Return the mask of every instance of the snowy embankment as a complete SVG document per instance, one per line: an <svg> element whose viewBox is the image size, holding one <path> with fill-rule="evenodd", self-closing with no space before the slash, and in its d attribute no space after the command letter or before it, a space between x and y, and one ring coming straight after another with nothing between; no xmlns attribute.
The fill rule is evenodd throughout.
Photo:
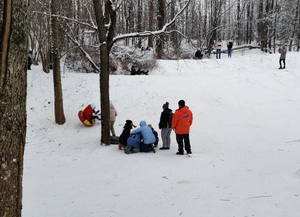
<svg viewBox="0 0 300 217"><path fill-rule="evenodd" d="M176 156L177 147L174 131L170 150L159 150L155 153L139 153L127 155L115 146L100 146L101 126L99 122L92 128L84 127L76 114L88 104L94 102L99 106L99 93L98 74L63 73L62 79L64 95L64 110L67 122L60 127L54 123L52 75L43 73L38 65L28 72L27 133L27 140L25 152L24 179L23 217L95 217L104 216L119 217L174 216L189 217L193 216L214 217L223 216L234 217L298 217L300 198L300 129L299 125L300 111L300 88L299 53L289 52L287 56L287 70L278 70L278 54L271 55L262 53L258 50L233 52L233 57L229 59L223 54L220 60L215 59L168 61L159 61L157 67L151 71L149 76L111 75L110 80L110 97L119 114L115 126L117 134L121 133L126 119L131 119L137 126L142 119L151 124L158 131L159 119L163 104L168 100L171 109L176 110L179 99L184 99L194 114L194 122L191 128L190 136L193 155Z"/></svg>

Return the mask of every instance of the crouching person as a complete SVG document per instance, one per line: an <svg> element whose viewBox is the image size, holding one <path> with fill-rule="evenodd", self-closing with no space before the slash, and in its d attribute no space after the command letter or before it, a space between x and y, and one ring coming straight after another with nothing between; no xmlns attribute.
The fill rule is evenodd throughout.
<svg viewBox="0 0 300 217"><path fill-rule="evenodd" d="M143 142L141 142L140 147L140 151L142 152L146 152L153 151L155 154L154 144L156 140L156 139L153 133L151 128L146 124L146 121L141 121L140 124L140 128L138 128L131 132L132 135L141 134L143 138Z"/></svg>
<svg viewBox="0 0 300 217"><path fill-rule="evenodd" d="M131 135L127 140L127 145L124 149L124 152L127 154L140 152L140 146L142 138L142 137L141 133L136 133L138 134Z"/></svg>
<svg viewBox="0 0 300 217"><path fill-rule="evenodd" d="M119 137L119 148L120 150L125 148L127 145L127 141L130 136L130 132L133 127L136 127L132 124L134 123L130 120L126 120L126 122L123 128L124 128L123 131Z"/></svg>

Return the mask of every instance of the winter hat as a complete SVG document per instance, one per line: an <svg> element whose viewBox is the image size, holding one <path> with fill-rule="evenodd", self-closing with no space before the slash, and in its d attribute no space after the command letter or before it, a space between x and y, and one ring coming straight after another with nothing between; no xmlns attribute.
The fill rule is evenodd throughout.
<svg viewBox="0 0 300 217"><path fill-rule="evenodd" d="M91 105L92 110L93 109L97 108L96 107L96 106L93 102Z"/></svg>
<svg viewBox="0 0 300 217"><path fill-rule="evenodd" d="M148 127L152 128L152 125L150 124L148 124Z"/></svg>
<svg viewBox="0 0 300 217"><path fill-rule="evenodd" d="M185 101L184 100L180 100L178 103L178 105L183 106L185 106Z"/></svg>
<svg viewBox="0 0 300 217"><path fill-rule="evenodd" d="M163 104L162 108L164 109L168 109L169 107L169 103L167 102L164 104Z"/></svg>
<svg viewBox="0 0 300 217"><path fill-rule="evenodd" d="M128 124L131 124L133 122L130 120L126 120L127 125Z"/></svg>

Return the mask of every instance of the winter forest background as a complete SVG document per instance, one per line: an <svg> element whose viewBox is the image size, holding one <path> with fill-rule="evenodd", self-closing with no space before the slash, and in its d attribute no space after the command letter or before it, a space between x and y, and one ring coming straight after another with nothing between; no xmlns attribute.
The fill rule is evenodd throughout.
<svg viewBox="0 0 300 217"><path fill-rule="evenodd" d="M202 49L208 59L214 50L215 41L220 38L225 42L230 39L237 45L246 45L253 44L257 45L263 50L270 52L276 52L276 47L282 44L288 45L290 50L300 50L300 19L299 15L300 9L300 0L261 0L257 1L251 0L191 0L186 9L171 27L163 35L143 38L137 36L121 41L113 47L110 56L111 64L109 73L116 73L121 69L122 73L128 73L133 59L139 58L141 67L153 67L156 59L173 59L190 58L194 53L196 49ZM67 66L80 71L97 72L99 63L98 58L99 43L92 0L66 0L59 2L59 32L59 52L61 57L65 57L64 61ZM117 11L115 35L136 32L153 31L163 28L164 24L173 19L175 15L187 2L180 0L129 0L127 1L113 1ZM50 20L51 6L49 0L32 0L32 6L33 15L31 19L30 49L37 53L36 60L41 59L44 71L49 72L51 60L51 24ZM149 55L141 59L141 47L151 47L152 58L149 62ZM82 58L87 60L81 62Z"/></svg>

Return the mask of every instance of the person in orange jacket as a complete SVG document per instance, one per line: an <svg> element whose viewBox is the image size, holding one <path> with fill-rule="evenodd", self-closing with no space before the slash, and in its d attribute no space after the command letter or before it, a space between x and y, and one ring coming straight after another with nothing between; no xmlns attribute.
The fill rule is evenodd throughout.
<svg viewBox="0 0 300 217"><path fill-rule="evenodd" d="M178 103L179 109L176 110L173 116L172 123L172 129L175 130L176 136L176 140L178 144L178 150L177 155L182 155L184 154L183 145L183 140L184 142L184 147L187 153L187 154L191 154L191 147L189 138L190 126L192 125L193 119L193 115L190 109L186 106L185 105L185 101L181 99Z"/></svg>

